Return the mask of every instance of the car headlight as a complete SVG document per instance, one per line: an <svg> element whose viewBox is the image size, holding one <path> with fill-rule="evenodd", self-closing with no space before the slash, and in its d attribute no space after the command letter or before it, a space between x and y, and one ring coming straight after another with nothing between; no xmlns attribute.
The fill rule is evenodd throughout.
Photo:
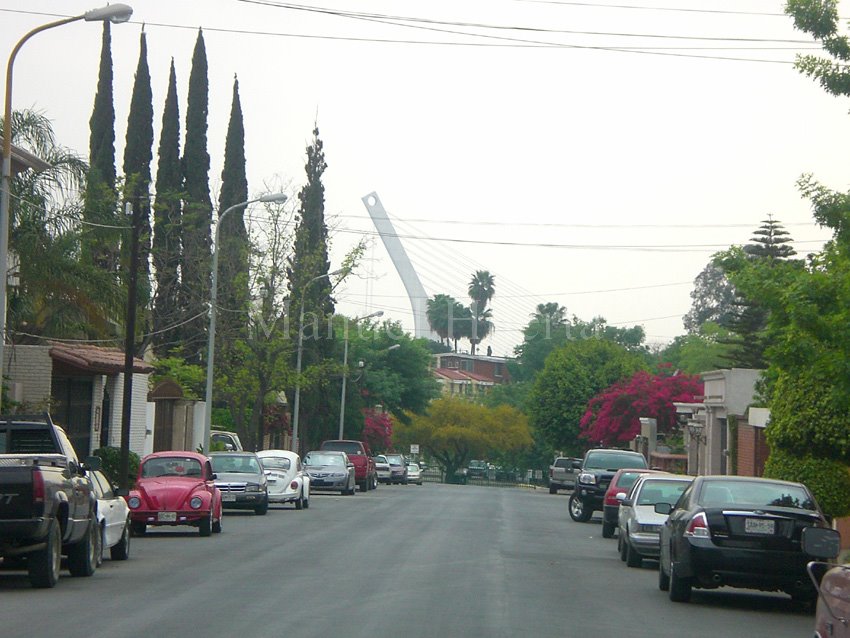
<svg viewBox="0 0 850 638"><path fill-rule="evenodd" d="M131 509L135 509L141 506L141 501L139 497L133 496L128 499L128 505Z"/></svg>
<svg viewBox="0 0 850 638"><path fill-rule="evenodd" d="M331 476L335 478L341 478L346 476L346 474L342 473L335 473L331 475Z"/></svg>
<svg viewBox="0 0 850 638"><path fill-rule="evenodd" d="M592 485L597 483L597 478L595 474L588 472L582 472L578 478L579 483Z"/></svg>
<svg viewBox="0 0 850 638"><path fill-rule="evenodd" d="M202 506L203 502L201 498L198 496L196 496L191 499L189 503L191 508L195 509L199 509Z"/></svg>
<svg viewBox="0 0 850 638"><path fill-rule="evenodd" d="M250 484L250 483L246 485L246 492L257 492L261 491L260 486L261 485L255 484Z"/></svg>

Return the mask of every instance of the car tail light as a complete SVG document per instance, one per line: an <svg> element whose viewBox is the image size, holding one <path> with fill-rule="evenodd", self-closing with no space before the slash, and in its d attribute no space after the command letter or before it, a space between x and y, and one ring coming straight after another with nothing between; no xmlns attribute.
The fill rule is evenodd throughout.
<svg viewBox="0 0 850 638"><path fill-rule="evenodd" d="M290 483L290 489L295 490L298 488L298 482L294 480Z"/></svg>
<svg viewBox="0 0 850 638"><path fill-rule="evenodd" d="M45 489L43 476L40 470L36 469L33 469L32 478L32 498L33 504L43 504L45 500Z"/></svg>
<svg viewBox="0 0 850 638"><path fill-rule="evenodd" d="M552 478L554 474L554 472L552 468L549 468L549 477Z"/></svg>
<svg viewBox="0 0 850 638"><path fill-rule="evenodd" d="M700 512L693 517L689 523L684 533L684 536L704 538L708 538L710 536L706 516L704 512Z"/></svg>

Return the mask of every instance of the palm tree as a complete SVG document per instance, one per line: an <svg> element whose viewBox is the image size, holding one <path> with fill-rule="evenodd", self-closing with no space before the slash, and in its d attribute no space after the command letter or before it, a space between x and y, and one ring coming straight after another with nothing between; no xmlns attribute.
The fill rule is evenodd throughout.
<svg viewBox="0 0 850 638"><path fill-rule="evenodd" d="M495 292L495 278L487 270L480 270L475 272L470 281L467 292L472 300L470 307L471 324L468 338L471 345L471 354L475 354L477 344L492 332L493 325L490 320L492 316L491 310L487 308L487 304L492 300Z"/></svg>
<svg viewBox="0 0 850 638"><path fill-rule="evenodd" d="M431 328L440 338L442 343L449 346L449 317L451 311L457 303L455 299L449 295L443 294L438 294L427 301L426 317Z"/></svg>
<svg viewBox="0 0 850 638"><path fill-rule="evenodd" d="M550 337L554 330L562 327L566 325L567 321L566 315L567 309L556 302L541 303L537 305L535 311L532 315L532 325L526 328L526 337L530 334L538 335L542 333L546 338Z"/></svg>
<svg viewBox="0 0 850 638"><path fill-rule="evenodd" d="M24 171L12 179L10 215L10 246L20 265L15 272L18 284L10 289L8 326L16 341L31 341L31 335L58 337L86 337L93 332L100 336L109 333L109 317L120 316L122 304L120 290L112 280L106 280L79 262L79 232L77 223L80 207L78 193L84 190L85 178L88 168L84 160L74 152L57 144L51 123L41 112L25 109L12 114L13 143L31 152L49 164L50 168L42 172Z"/></svg>

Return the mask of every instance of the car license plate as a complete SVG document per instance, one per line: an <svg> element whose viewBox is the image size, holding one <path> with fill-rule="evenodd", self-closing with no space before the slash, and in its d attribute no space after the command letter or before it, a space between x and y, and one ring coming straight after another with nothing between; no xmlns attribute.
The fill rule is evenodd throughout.
<svg viewBox="0 0 850 638"><path fill-rule="evenodd" d="M775 521L771 520L752 518L746 518L744 527L747 534L772 535L775 533Z"/></svg>
<svg viewBox="0 0 850 638"><path fill-rule="evenodd" d="M222 496L222 501L225 502L235 502L236 500L236 496L235 494L223 493Z"/></svg>
<svg viewBox="0 0 850 638"><path fill-rule="evenodd" d="M177 516L176 512L158 512L157 517L158 522L176 522Z"/></svg>

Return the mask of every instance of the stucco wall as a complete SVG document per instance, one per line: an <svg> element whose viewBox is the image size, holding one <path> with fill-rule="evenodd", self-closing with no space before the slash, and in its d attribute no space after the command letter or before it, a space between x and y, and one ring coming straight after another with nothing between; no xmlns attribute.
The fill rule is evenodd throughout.
<svg viewBox="0 0 850 638"><path fill-rule="evenodd" d="M2 371L10 380L9 386L11 399L28 404L28 411L48 411L51 392L52 360L49 354L49 347L34 345L16 345L6 347L4 353L6 360Z"/></svg>

